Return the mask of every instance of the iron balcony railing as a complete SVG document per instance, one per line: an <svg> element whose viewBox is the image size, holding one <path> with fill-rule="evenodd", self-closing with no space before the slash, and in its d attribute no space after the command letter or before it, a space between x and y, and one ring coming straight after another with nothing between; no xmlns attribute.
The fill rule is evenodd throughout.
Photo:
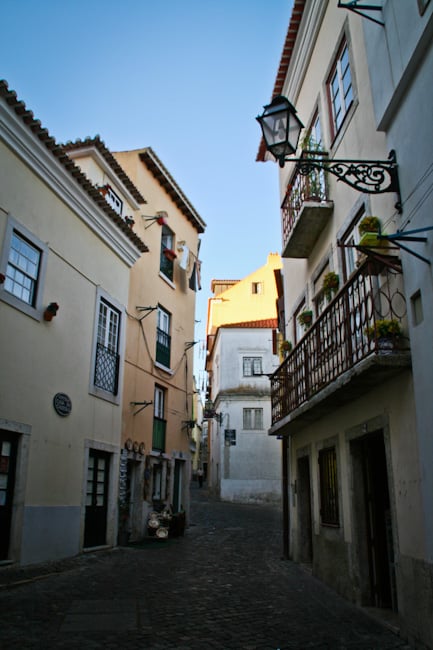
<svg viewBox="0 0 433 650"><path fill-rule="evenodd" d="M325 170L313 169L306 175L301 174L298 168L287 187L285 197L281 206L282 216L282 229L283 243L286 244L292 233L303 205L306 201L329 202L327 177ZM315 155L326 157L328 154L324 152L315 152ZM309 156L304 153L306 159Z"/></svg>
<svg viewBox="0 0 433 650"><path fill-rule="evenodd" d="M406 314L406 303L402 290L402 278L401 273L387 269L376 275L372 274L370 262L366 261L354 274L324 310L271 377L272 425L277 423L343 374L368 356L381 353L382 341L373 336L371 330L379 319L394 319L405 326ZM404 349L407 338L398 338L398 345Z"/></svg>
<svg viewBox="0 0 433 650"><path fill-rule="evenodd" d="M156 361L168 368L170 367L171 336L163 330L157 327L156 355Z"/></svg>
<svg viewBox="0 0 433 650"><path fill-rule="evenodd" d="M153 423L152 450L154 451L165 452L166 444L166 420L154 416Z"/></svg>
<svg viewBox="0 0 433 650"><path fill-rule="evenodd" d="M118 389L119 367L119 362L120 358L118 354L100 343L97 343L96 352L94 378L94 385L117 396Z"/></svg>

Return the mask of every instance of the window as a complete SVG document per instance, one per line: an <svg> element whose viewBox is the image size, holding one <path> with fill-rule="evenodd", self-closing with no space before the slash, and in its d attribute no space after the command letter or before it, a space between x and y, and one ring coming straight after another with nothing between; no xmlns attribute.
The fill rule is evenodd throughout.
<svg viewBox="0 0 433 650"><path fill-rule="evenodd" d="M357 268L357 264L359 253L355 247L359 243L360 237L358 227L359 222L364 215L365 210L364 206L357 214L355 219L352 222L341 239L342 249L342 263L344 274L344 280L346 281Z"/></svg>
<svg viewBox="0 0 433 650"><path fill-rule="evenodd" d="M331 300L333 296L327 296L325 291L323 289L323 284L324 276L330 271L328 262L322 269L320 273L317 277L314 282L314 299L316 316L318 316L323 312L327 305Z"/></svg>
<svg viewBox="0 0 433 650"><path fill-rule="evenodd" d="M164 274L168 279L173 280L173 261L175 256L173 255L174 247L174 235L172 231L165 225L163 225L162 228L161 244L160 259L160 272Z"/></svg>
<svg viewBox="0 0 433 650"><path fill-rule="evenodd" d="M320 490L320 507L321 523L325 525L335 526L339 526L338 490L337 470L336 451L334 446L330 448L322 449L319 454Z"/></svg>
<svg viewBox="0 0 433 650"><path fill-rule="evenodd" d="M263 408L243 408L243 429L248 430L259 429L263 429Z"/></svg>
<svg viewBox="0 0 433 650"><path fill-rule="evenodd" d="M156 361L167 368L170 368L170 352L171 348L170 325L171 318L169 313L162 308L158 306L156 348Z"/></svg>
<svg viewBox="0 0 433 650"><path fill-rule="evenodd" d="M256 295L257 294L262 294L263 292L263 283L261 282L253 282L251 286L251 290L252 294Z"/></svg>
<svg viewBox="0 0 433 650"><path fill-rule="evenodd" d="M42 290L45 276L46 259L48 250L46 245L41 242L29 231L10 216L6 230L0 265L0 270L4 277L4 282L0 286L0 298L4 301L39 320L41 319L42 301L43 294Z"/></svg>
<svg viewBox="0 0 433 650"><path fill-rule="evenodd" d="M95 362L94 381L94 386L114 395L118 394L119 364L119 345L120 323L120 312L116 309L104 299L100 299L99 303L97 329L97 336Z"/></svg>
<svg viewBox="0 0 433 650"><path fill-rule="evenodd" d="M307 308L305 300L304 299L296 310L293 317L294 335L295 341L296 343L300 341L304 335L308 328L303 325L299 320L300 313L306 312Z"/></svg>
<svg viewBox="0 0 433 650"><path fill-rule="evenodd" d="M153 425L152 448L154 451L165 452L166 426L166 421L164 417L165 412L166 392L164 388L156 385L154 391L154 414Z"/></svg>
<svg viewBox="0 0 433 650"><path fill-rule="evenodd" d="M109 205L120 215L122 215L123 209L123 203L119 196L115 193L113 189L108 184L107 189L107 193L105 194L105 198Z"/></svg>
<svg viewBox="0 0 433 650"><path fill-rule="evenodd" d="M262 375L262 357L243 357L243 376L253 376Z"/></svg>
<svg viewBox="0 0 433 650"><path fill-rule="evenodd" d="M328 81L328 91L331 104L332 124L333 135L335 136L339 130L353 100L353 92L352 81L349 58L349 51L347 43L343 42L342 46Z"/></svg>

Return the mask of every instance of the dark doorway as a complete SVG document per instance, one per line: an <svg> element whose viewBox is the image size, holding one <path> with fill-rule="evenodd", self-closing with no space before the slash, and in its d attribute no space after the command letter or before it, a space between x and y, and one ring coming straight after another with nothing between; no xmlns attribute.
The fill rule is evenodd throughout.
<svg viewBox="0 0 433 650"><path fill-rule="evenodd" d="M298 509L298 536L299 562L306 564L311 564L313 559L312 528L311 501L310 468L309 456L305 456L297 460L297 487Z"/></svg>
<svg viewBox="0 0 433 650"><path fill-rule="evenodd" d="M12 516L13 498L14 494L16 461L17 449L17 437L11 435L4 431L0 431L0 560L8 560Z"/></svg>
<svg viewBox="0 0 433 650"><path fill-rule="evenodd" d="M109 467L110 454L99 450L90 449L87 474L86 505L84 543L85 547L101 546L106 544L107 516Z"/></svg>
<svg viewBox="0 0 433 650"><path fill-rule="evenodd" d="M173 497L173 512L179 512L182 507L182 470L183 462L178 460L175 461L174 474Z"/></svg>
<svg viewBox="0 0 433 650"><path fill-rule="evenodd" d="M359 553L360 576L363 587L363 603L382 608L391 608L397 612L397 603L395 583L394 558L391 515L385 447L382 432L380 431L368 435L352 443L354 475L354 484L355 512Z"/></svg>

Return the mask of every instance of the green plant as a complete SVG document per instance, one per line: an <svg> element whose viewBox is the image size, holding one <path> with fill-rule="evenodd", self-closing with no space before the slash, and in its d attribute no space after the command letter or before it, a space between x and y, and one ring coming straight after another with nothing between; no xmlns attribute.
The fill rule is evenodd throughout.
<svg viewBox="0 0 433 650"><path fill-rule="evenodd" d="M306 328L310 326L312 322L313 314L314 313L310 310L305 310L298 315L298 322Z"/></svg>
<svg viewBox="0 0 433 650"><path fill-rule="evenodd" d="M400 323L395 319L381 319L376 321L373 325L366 328L366 333L369 339L394 338L400 337L402 335L402 331Z"/></svg>
<svg viewBox="0 0 433 650"><path fill-rule="evenodd" d="M362 235L367 232L374 232L379 233L381 229L381 222L379 218L375 216L365 216L360 222L358 226L358 230L360 235Z"/></svg>
<svg viewBox="0 0 433 650"><path fill-rule="evenodd" d="M333 293L337 291L339 287L339 275L331 270L325 275L323 279L323 283L322 287L325 293L326 298L329 300L331 299Z"/></svg>
<svg viewBox="0 0 433 650"><path fill-rule="evenodd" d="M280 346L280 350L282 353L289 352L292 350L293 346L292 347L292 342L287 340L283 340Z"/></svg>

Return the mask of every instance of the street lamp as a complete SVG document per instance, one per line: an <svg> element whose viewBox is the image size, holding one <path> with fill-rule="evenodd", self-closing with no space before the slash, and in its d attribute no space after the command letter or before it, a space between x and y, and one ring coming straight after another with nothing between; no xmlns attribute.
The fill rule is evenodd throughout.
<svg viewBox="0 0 433 650"><path fill-rule="evenodd" d="M266 147L279 163L280 167L284 167L286 161L295 162L300 174L306 176L314 169L327 170L343 182L358 191L373 194L379 194L389 192L394 192L399 196L395 208L401 213L401 200L397 165L395 152L391 150L388 160L384 161L370 160L353 160L327 159L323 157L314 157L310 154L320 152L306 152L306 156L297 159L292 157L296 152L300 134L303 125L297 116L297 111L289 101L283 96L276 96L270 104L264 106L263 114L256 118L260 125Z"/></svg>

